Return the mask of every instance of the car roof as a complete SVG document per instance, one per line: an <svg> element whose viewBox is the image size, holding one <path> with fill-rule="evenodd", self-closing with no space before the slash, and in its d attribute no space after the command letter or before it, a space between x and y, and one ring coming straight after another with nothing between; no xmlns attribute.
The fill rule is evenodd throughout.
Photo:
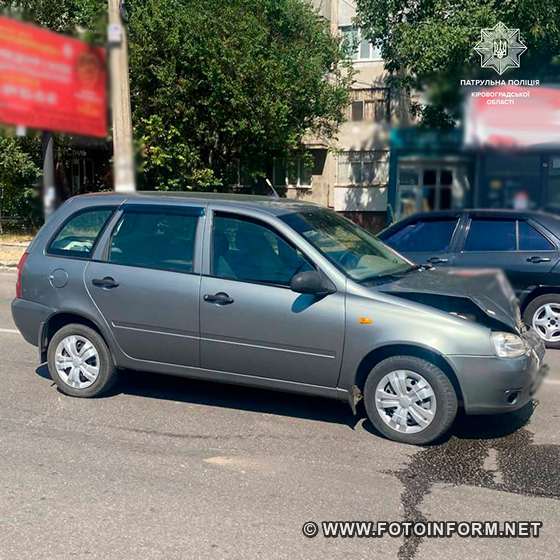
<svg viewBox="0 0 560 560"><path fill-rule="evenodd" d="M81 195L77 197L83 201L90 199L100 203L147 203L177 205L186 204L190 205L197 204L205 206L209 204L222 204L240 209L259 210L275 215L280 215L308 210L320 209L322 206L309 202L283 198L253 195L221 193L187 192L176 191L139 191L131 193L97 193Z"/></svg>
<svg viewBox="0 0 560 560"><path fill-rule="evenodd" d="M499 217L518 218L522 219L527 218L534 218L539 220L551 218L553 220L559 219L556 215L547 213L543 211L532 210L499 209L477 208L470 209L440 210L435 211L419 212L406 217L403 220L426 218L451 217L463 214L491 217Z"/></svg>

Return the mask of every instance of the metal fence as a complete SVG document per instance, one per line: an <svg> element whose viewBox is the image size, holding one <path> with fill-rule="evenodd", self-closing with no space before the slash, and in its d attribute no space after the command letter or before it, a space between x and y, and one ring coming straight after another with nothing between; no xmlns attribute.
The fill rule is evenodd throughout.
<svg viewBox="0 0 560 560"><path fill-rule="evenodd" d="M31 219L24 218L18 217L12 217L4 216L0 218L0 233L9 233L30 234L38 229L38 225L33 223Z"/></svg>

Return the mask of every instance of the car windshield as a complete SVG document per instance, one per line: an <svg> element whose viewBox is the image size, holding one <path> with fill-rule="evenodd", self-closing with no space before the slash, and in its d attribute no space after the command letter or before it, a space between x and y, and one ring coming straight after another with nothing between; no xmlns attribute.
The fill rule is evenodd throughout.
<svg viewBox="0 0 560 560"><path fill-rule="evenodd" d="M290 214L281 217L282 220L300 234L335 265L351 278L357 281L364 281L384 276L403 273L411 269L413 264L360 227L333 211L324 209L318 209Z"/></svg>

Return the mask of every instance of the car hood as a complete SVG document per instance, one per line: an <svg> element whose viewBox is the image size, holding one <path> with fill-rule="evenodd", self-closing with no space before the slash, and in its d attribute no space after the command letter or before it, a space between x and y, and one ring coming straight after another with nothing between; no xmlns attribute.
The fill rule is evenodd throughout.
<svg viewBox="0 0 560 560"><path fill-rule="evenodd" d="M377 290L434 307L465 318L475 320L493 328L499 323L516 332L521 332L523 329L516 297L507 279L502 271L497 269L440 269L423 269L411 272L382 283L375 284Z"/></svg>

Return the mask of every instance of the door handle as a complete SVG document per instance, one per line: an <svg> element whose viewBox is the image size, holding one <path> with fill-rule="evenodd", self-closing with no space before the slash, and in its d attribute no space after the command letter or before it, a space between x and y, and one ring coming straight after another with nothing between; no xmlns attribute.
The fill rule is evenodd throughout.
<svg viewBox="0 0 560 560"><path fill-rule="evenodd" d="M204 295L204 301L210 303L214 303L218 305L226 305L234 303L234 301L228 294L223 292L220 292L212 295L208 294Z"/></svg>
<svg viewBox="0 0 560 560"><path fill-rule="evenodd" d="M92 284L97 287L99 287L107 289L112 289L118 287L119 285L113 278L109 277L104 277L106 278L98 279L94 279L92 280Z"/></svg>
<svg viewBox="0 0 560 560"><path fill-rule="evenodd" d="M427 262L433 264L441 264L446 263L450 260L446 258L434 257L430 257L432 258L427 259Z"/></svg>
<svg viewBox="0 0 560 560"><path fill-rule="evenodd" d="M548 257L533 256L528 258L527 257L527 262L534 263L550 262L552 260Z"/></svg>

